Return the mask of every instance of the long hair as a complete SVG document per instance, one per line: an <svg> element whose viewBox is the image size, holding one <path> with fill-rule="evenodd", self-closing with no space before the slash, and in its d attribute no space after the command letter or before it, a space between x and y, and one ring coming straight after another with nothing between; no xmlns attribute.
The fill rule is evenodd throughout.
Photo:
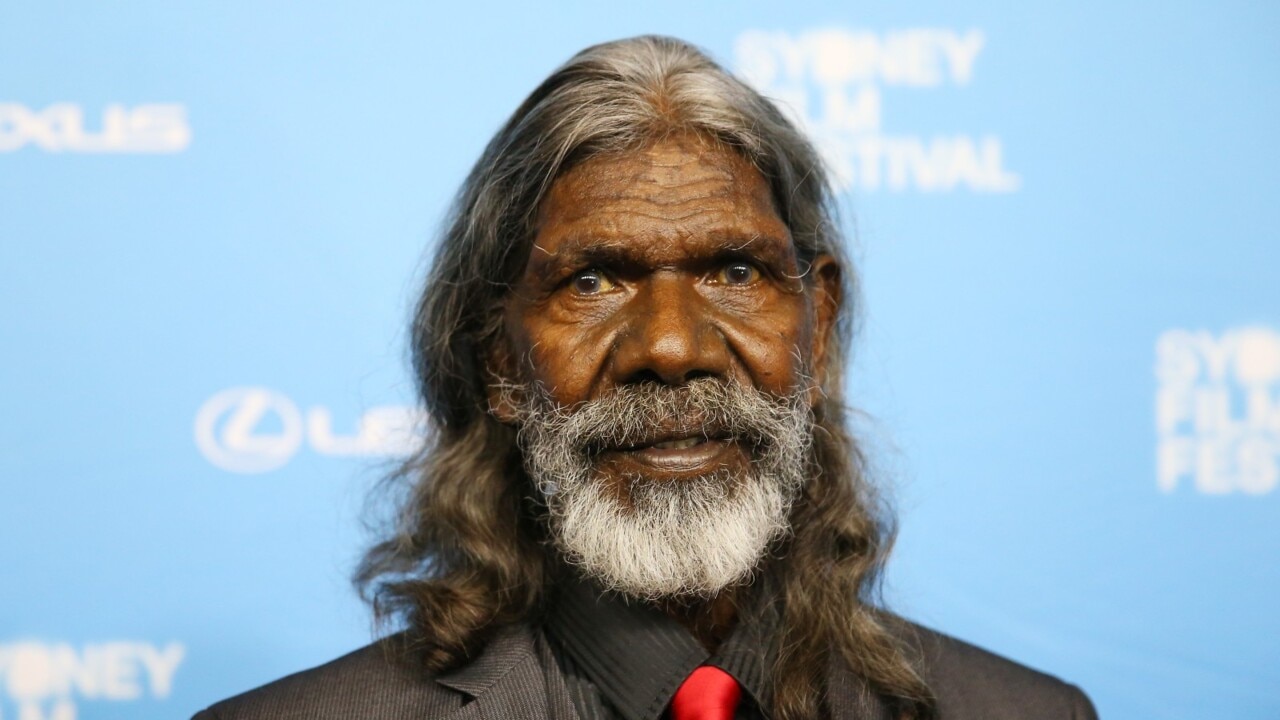
<svg viewBox="0 0 1280 720"><path fill-rule="evenodd" d="M823 253L841 264L844 304L823 380L824 397L817 406L812 477L792 511L793 532L773 564L780 579L782 613L771 677L771 716L783 720L827 717L827 670L833 661L842 662L886 702L895 717L926 718L935 716L933 697L908 660L908 649L887 629L893 618L877 606L875 589L893 536L890 521L866 476L863 455L845 428L841 370L851 337L857 282L845 256L827 176L813 147L774 105L690 45L671 38L647 36L591 46L568 61L533 91L487 146L458 193L412 323L413 368L430 423L427 442L391 479L400 492L395 523L386 537L366 552L355 580L380 619L401 619L416 656L435 672L458 666L473 658L497 627L536 618L543 608L557 568L519 452L515 431L488 413L486 360L502 341L502 302L527 263L537 211L552 182L570 166L594 155L632 151L672 133L698 133L748 159L770 185L777 212L790 229L802 267Z"/></svg>

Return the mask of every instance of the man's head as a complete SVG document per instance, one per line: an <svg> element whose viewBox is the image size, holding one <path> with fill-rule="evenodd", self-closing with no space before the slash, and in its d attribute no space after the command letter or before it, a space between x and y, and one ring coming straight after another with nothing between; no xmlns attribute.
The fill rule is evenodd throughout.
<svg viewBox="0 0 1280 720"><path fill-rule="evenodd" d="M812 288L820 277L830 300L838 304L851 281L823 167L811 144L772 104L690 45L670 38L641 37L591 47L578 54L535 89L492 140L461 188L414 321L413 352L420 390L434 419L448 430L460 431L487 414L493 355L513 329L506 310L510 296L530 272L546 266L545 245L584 239L569 237L570 230L598 232L608 219L574 208L584 200L597 203L612 194L616 212L626 212L628 199L618 193L643 183L670 182L666 197L656 195L649 203L675 202L704 208L706 217L667 217L667 228L686 226L685 234L712 230L736 233L742 243L769 243L778 263L791 265L795 279ZM839 397L841 357L848 333L847 313L837 319L833 309L810 299L810 312L831 311L830 329L814 335L814 317L790 325L824 346L802 350L822 354L824 375L815 379L829 397ZM652 236L662 230L657 219L644 229ZM708 183L704 186L675 187L685 180Z"/></svg>
<svg viewBox="0 0 1280 720"><path fill-rule="evenodd" d="M491 141L460 191L414 318L414 367L432 426L427 445L397 475L406 491L394 534L369 551L356 578L383 615L400 613L430 666L442 669L465 661L496 626L537 619L568 560L612 586L642 597L709 596L747 575L768 553L783 597L775 689L774 716L795 719L816 713L822 674L813 670L835 651L885 693L910 703L920 688L864 599L884 560L887 532L862 472L861 454L843 429L840 372L850 326L852 273L843 256L825 173L812 146L775 106L685 42L643 36L588 48L557 70L532 93Z"/></svg>
<svg viewBox="0 0 1280 720"><path fill-rule="evenodd" d="M542 202L526 265L506 297L504 329L490 355L490 405L497 418L521 428L525 468L547 498L553 540L570 560L607 585L638 596L712 595L748 574L764 555L768 543L786 532L788 511L810 468L811 403L820 396L811 379L822 362L839 298L837 265L831 255L819 255L802 268L790 233L761 174L735 151L699 134L663 136L635 149L592 156L560 174Z"/></svg>

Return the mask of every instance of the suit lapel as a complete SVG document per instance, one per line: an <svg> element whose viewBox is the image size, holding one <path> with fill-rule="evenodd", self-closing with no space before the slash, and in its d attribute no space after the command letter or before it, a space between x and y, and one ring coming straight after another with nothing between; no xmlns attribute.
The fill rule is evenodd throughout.
<svg viewBox="0 0 1280 720"><path fill-rule="evenodd" d="M833 713L834 720L891 720L888 709L883 702L863 678L845 668L843 663L832 660L828 672L828 694Z"/></svg>
<svg viewBox="0 0 1280 720"><path fill-rule="evenodd" d="M453 672L438 677L436 681L442 685L471 696L473 700L448 716L445 720L577 720L566 692L560 692L553 698L548 697L547 677L543 667L544 659L538 649L540 644L526 625L515 625L499 631L476 660Z"/></svg>
<svg viewBox="0 0 1280 720"><path fill-rule="evenodd" d="M476 660L455 671L435 678L441 685L470 696L472 700L447 716L443 720L579 720L559 674L546 675L543 667L555 662L545 644L526 625L515 625L499 631ZM834 661L828 668L829 696L836 720L890 720L887 708L864 680Z"/></svg>

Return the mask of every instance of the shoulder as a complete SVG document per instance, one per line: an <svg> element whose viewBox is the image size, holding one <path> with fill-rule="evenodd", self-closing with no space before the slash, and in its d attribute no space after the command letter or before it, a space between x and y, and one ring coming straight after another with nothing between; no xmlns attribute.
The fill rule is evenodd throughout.
<svg viewBox="0 0 1280 720"><path fill-rule="evenodd" d="M396 645L387 639L367 646L323 665L296 673L218 703L197 714L193 720L302 720L364 720L388 717L438 717L460 706L463 700L460 695L438 684L428 672L411 670L406 664L396 660Z"/></svg>
<svg viewBox="0 0 1280 720"><path fill-rule="evenodd" d="M940 715L949 720L1012 720L1016 718L1037 718L1069 720L1096 720L1096 712L1087 696L1077 687L1064 681L958 639L904 620L895 620L893 630L913 652L919 672L938 698Z"/></svg>

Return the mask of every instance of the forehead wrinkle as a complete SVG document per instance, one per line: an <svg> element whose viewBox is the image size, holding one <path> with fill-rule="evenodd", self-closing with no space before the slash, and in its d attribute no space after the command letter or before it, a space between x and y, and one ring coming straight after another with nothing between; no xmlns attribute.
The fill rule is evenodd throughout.
<svg viewBox="0 0 1280 720"><path fill-rule="evenodd" d="M629 220L638 220L647 225L651 223L679 223L702 217L715 218L723 216L735 221L742 216L759 214L760 204L757 199L744 197L730 184L716 181L696 193L684 193L677 197L664 193L654 194L643 188L632 185L611 192L597 187L580 194L574 202L559 201L549 204L543 219L543 228L552 223L571 227L578 224L614 225ZM770 206L767 214L774 215Z"/></svg>
<svg viewBox="0 0 1280 720"><path fill-rule="evenodd" d="M709 194L704 196L683 199L677 202L655 202L645 197L632 202L597 205L587 202L564 208L554 206L544 219L542 229L554 228L552 235L561 237L598 235L605 236L610 235L623 238L652 234L664 237L674 231L734 234L744 238L759 232L755 229L741 230L736 229L743 217L752 215L752 206L737 202L725 203Z"/></svg>
<svg viewBox="0 0 1280 720"><path fill-rule="evenodd" d="M670 141L642 151L615 156L597 156L567 170L552 186L547 201L543 204L535 254L543 260L564 263L574 255L577 262L590 262L588 255L603 250L620 251L642 262L674 263L686 258L742 253L788 261L795 251L787 226L778 215L766 182L746 160L730 152ZM763 248L757 244L770 239Z"/></svg>
<svg viewBox="0 0 1280 720"><path fill-rule="evenodd" d="M622 210L610 213L615 217L639 218L658 222L667 223L685 221L703 216L714 215L722 212L722 208L712 208L704 206L697 206L682 213L674 212L659 213L637 209L633 210ZM676 208L674 204L668 207Z"/></svg>
<svg viewBox="0 0 1280 720"><path fill-rule="evenodd" d="M582 208L580 215L589 215L602 209L606 212L625 211L625 205L635 204L665 207L704 202L713 199L734 198L737 206L737 189L731 178L719 177L683 178L676 182L630 181L620 184L607 180L595 183L571 179L560 191L571 193L582 185L581 202L574 205ZM656 186L660 186L662 192L654 192Z"/></svg>
<svg viewBox="0 0 1280 720"><path fill-rule="evenodd" d="M677 250L684 259L709 259L727 253L740 253L754 245L758 255L781 260L792 254L792 244L788 238L765 235L758 232L747 233L728 228L704 233L674 228L664 235L675 241L675 247L662 247L661 238L642 238L627 233L615 234L607 230L562 236L557 253L548 253L550 260L558 262L588 261L620 261L648 258L663 250ZM668 257L666 262L678 259Z"/></svg>
<svg viewBox="0 0 1280 720"><path fill-rule="evenodd" d="M559 184L586 188L584 195L602 200L628 199L642 193L651 192L655 185L665 189L680 190L704 184L721 186L720 192L708 193L707 197L724 195L727 189L737 184L742 168L735 168L726 163L690 155L678 155L672 162L664 162L652 156L646 157L643 162L636 162L636 158L624 158L613 162L600 158L592 159L567 171L560 179Z"/></svg>

